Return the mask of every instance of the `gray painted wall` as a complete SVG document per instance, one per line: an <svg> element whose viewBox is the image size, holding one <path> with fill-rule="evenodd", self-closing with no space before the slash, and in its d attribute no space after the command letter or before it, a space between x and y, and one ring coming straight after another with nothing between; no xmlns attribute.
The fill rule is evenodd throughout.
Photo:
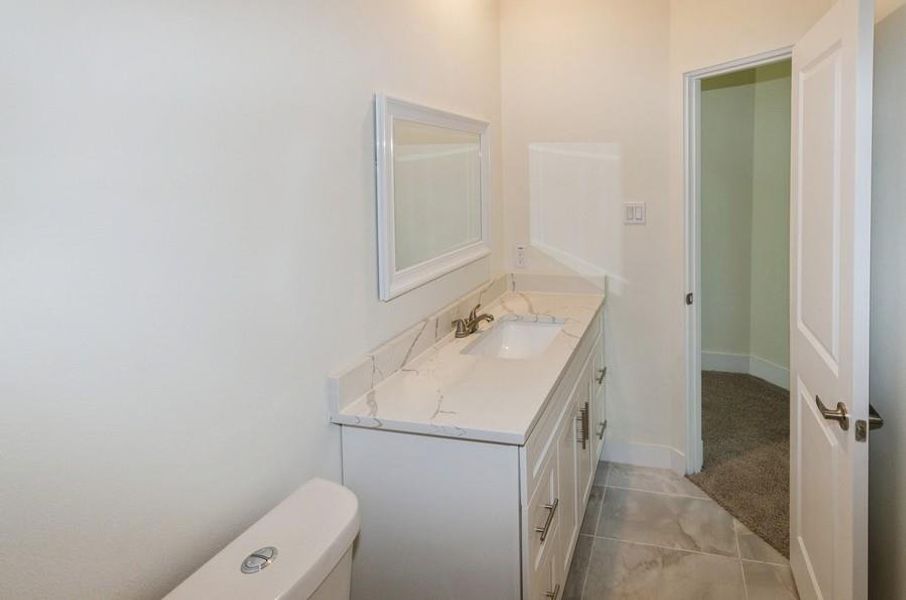
<svg viewBox="0 0 906 600"><path fill-rule="evenodd" d="M906 598L906 6L902 6L877 24L875 46L872 224L871 375L871 401L885 419L884 428L872 433L870 440L870 579L870 598L881 600Z"/></svg>

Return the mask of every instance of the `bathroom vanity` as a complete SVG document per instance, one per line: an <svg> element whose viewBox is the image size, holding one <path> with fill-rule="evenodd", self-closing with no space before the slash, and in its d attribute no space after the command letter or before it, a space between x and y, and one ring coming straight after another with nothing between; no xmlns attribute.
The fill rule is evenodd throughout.
<svg viewBox="0 0 906 600"><path fill-rule="evenodd" d="M523 290L510 275L502 284L480 291L495 322L482 325L479 332L459 340L449 333L448 320L463 316L477 298L469 297L422 323L349 369L331 378L331 421L342 425L343 478L360 499L362 526L353 561L353 598L357 600L485 599L551 600L561 596L606 432L603 336L603 291L594 289L575 293Z"/></svg>

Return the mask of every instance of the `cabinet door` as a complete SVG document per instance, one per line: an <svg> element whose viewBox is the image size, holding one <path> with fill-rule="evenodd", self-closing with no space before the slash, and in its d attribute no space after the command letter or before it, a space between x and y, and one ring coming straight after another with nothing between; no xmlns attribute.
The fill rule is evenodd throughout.
<svg viewBox="0 0 906 600"><path fill-rule="evenodd" d="M603 336L600 336L592 349L591 356L594 363L594 376L591 382L592 409L591 414L593 453L593 460L599 460L603 447L607 424L606 413L606 378L607 374L603 346Z"/></svg>
<svg viewBox="0 0 906 600"><path fill-rule="evenodd" d="M577 538L580 524L580 518L584 511L579 494L576 476L577 432L577 424L574 411L570 409L564 414L558 430L556 447L558 464L558 486L561 511L560 518L560 555L562 561L568 561L570 557L572 548ZM558 565L563 573L568 572L569 564L565 563Z"/></svg>
<svg viewBox="0 0 906 600"><path fill-rule="evenodd" d="M527 537L523 547L524 559L523 563L528 573L534 573L540 568L552 546L559 546L559 524L563 520L564 512L568 513L575 496L574 491L570 496L564 497L559 486L558 475L559 466L556 453L553 449L547 454L539 481L539 485L525 509Z"/></svg>

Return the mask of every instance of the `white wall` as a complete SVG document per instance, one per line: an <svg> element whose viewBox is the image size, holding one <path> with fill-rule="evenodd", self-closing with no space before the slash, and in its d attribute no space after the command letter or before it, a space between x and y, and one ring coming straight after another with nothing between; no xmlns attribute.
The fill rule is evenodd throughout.
<svg viewBox="0 0 906 600"><path fill-rule="evenodd" d="M885 420L884 428L871 433L870 439L869 542L870 598L906 598L906 489L906 337L906 189L906 122L903 110L906 98L906 5L889 14L876 28L875 53L873 160L871 348L870 399Z"/></svg>
<svg viewBox="0 0 906 600"><path fill-rule="evenodd" d="M665 219L664 207L668 201L668 108L665 85L669 63L669 5L667 0L558 0L503 0L501 18L501 54L504 145L504 186L507 252L511 254L514 243L529 241L529 144L604 143L619 157L622 199L648 202L648 226L623 227L621 198L602 189L599 196L605 204L595 216L565 211L563 216L576 221L596 217L608 251L595 262L610 274L607 308L608 418L612 424L611 445L627 439L639 443L663 444L671 441L672 418L668 399L675 395L673 356L664 350L664 333L670 331L682 311L670 311L671 298L663 293L666 276L661 258L667 251L665 245L677 223ZM530 270L557 269L557 265L537 253L530 253Z"/></svg>
<svg viewBox="0 0 906 600"><path fill-rule="evenodd" d="M617 143L621 146L623 199L648 202L647 226L622 226L620 205L602 208L601 236L609 237L617 248L601 262L613 276L608 302L609 404L613 443L635 446L654 445L683 453L685 445L684 293L683 122L683 72L793 44L832 4L831 0L762 0L616 0L605 2L590 0L502 0L501 49L506 238L507 257L512 264L512 245L528 239L528 144L548 142ZM557 268L549 260L532 253L530 268L540 270Z"/></svg>
<svg viewBox="0 0 906 600"><path fill-rule="evenodd" d="M326 374L500 271L500 253L385 305L377 300L372 93L378 90L491 121L494 165L500 165L499 45L497 5L483 0L396 0L377 3L321 2L22 2L4 5L0 22L0 347L0 598L158 598L300 483L314 475L339 478L339 441L326 415ZM501 205L495 204L493 226L501 232Z"/></svg>

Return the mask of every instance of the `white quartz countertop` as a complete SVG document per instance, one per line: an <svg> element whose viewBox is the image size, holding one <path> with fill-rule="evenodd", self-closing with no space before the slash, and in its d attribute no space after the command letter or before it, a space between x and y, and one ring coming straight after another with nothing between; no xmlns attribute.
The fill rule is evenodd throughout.
<svg viewBox="0 0 906 600"><path fill-rule="evenodd" d="M563 323L562 328L547 348L539 355L524 359L511 359L467 354L462 351L476 342L482 332L458 340L450 335L419 357L331 416L333 422L346 425L518 445L525 443L569 361L604 301L604 294L558 294L534 292L506 292L484 310L496 317L492 324L482 323L480 331L484 332L508 320L520 320Z"/></svg>

